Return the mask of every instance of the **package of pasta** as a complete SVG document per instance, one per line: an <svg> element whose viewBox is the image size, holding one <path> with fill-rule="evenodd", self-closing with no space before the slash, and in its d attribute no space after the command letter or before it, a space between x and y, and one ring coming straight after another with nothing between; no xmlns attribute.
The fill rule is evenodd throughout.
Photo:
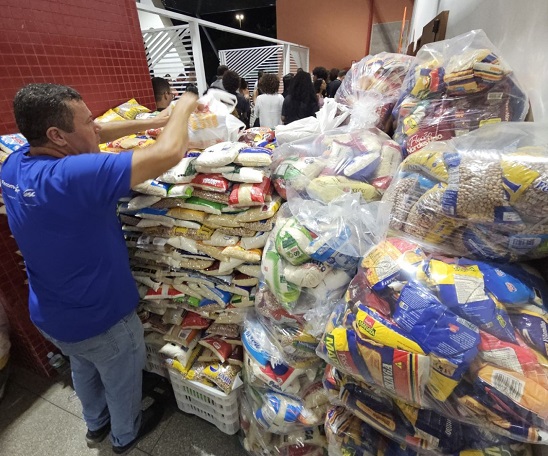
<svg viewBox="0 0 548 456"><path fill-rule="evenodd" d="M132 120L136 118L139 113L148 113L151 111L144 106L140 105L135 99L131 99L126 102L112 109L114 112L125 119Z"/></svg>
<svg viewBox="0 0 548 456"><path fill-rule="evenodd" d="M230 193L229 204L236 207L262 206L265 202L267 197L271 192L271 182L269 177L263 177L261 183L249 184L251 183L240 183L235 185Z"/></svg>
<svg viewBox="0 0 548 456"><path fill-rule="evenodd" d="M520 87L512 70L482 30L474 30L457 37L423 46L417 54L415 63L406 76L398 102L394 109L396 120L395 140L401 145L405 155L415 153L423 148L431 141L445 140L459 136L486 125L503 121L523 121L528 111L528 100L526 94Z"/></svg>
<svg viewBox="0 0 548 456"><path fill-rule="evenodd" d="M546 144L548 134L534 123L503 122L478 129L468 134L446 141L434 142L403 161L398 175L382 199L391 205L390 226L392 230L423 244L431 250L484 260L502 262L532 259L546 256L548 241L548 223L544 219L544 209L548 204L548 193L544 191L548 181Z"/></svg>

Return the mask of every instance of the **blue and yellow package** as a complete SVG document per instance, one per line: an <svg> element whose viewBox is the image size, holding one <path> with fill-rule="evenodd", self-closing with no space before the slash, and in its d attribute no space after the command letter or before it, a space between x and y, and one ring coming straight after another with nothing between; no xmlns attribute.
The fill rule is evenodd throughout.
<svg viewBox="0 0 548 456"><path fill-rule="evenodd" d="M435 398L441 401L445 401L461 379L478 353L478 347L480 340L479 331L476 326L459 317L446 307L426 288L414 280L403 287L393 316L396 323L416 341L426 353L431 355L432 363L431 377L428 387Z"/></svg>
<svg viewBox="0 0 548 456"><path fill-rule="evenodd" d="M364 305L360 304L356 306L357 311L355 324L359 332L364 336L382 345L418 354L424 354L424 352L418 344L393 323L381 316L380 314Z"/></svg>
<svg viewBox="0 0 548 456"><path fill-rule="evenodd" d="M539 351L544 356L548 356L548 312L541 308L533 305L529 305L514 309L509 309L512 322L515 328L528 345Z"/></svg>
<svg viewBox="0 0 548 456"><path fill-rule="evenodd" d="M432 258L425 266L424 271L427 277L427 282L430 286L437 287L440 301L459 316L465 318L482 329L506 341L515 342L514 330L505 308L492 296L487 293L484 277L477 264L462 264L457 259L457 263L451 263ZM491 280L491 286L497 285L494 280Z"/></svg>

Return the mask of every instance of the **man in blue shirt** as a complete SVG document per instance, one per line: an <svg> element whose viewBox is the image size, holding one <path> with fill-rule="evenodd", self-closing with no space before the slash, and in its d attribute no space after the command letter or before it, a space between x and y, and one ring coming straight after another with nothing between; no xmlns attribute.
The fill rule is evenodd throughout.
<svg viewBox="0 0 548 456"><path fill-rule="evenodd" d="M141 413L142 370L146 356L142 326L135 312L139 298L130 270L127 251L116 213L116 205L119 198L128 194L132 187L148 179L156 177L176 165L184 157L188 142L188 118L196 106L197 95L190 93L183 95L169 116L143 121L131 121L97 124L78 92L69 87L52 84L30 84L19 91L14 98L14 113L20 132L27 138L29 145L10 155L3 165L0 178L10 228L24 257L29 277L29 306L32 321L44 335L70 357L75 390L82 403L88 443L98 443L110 432L114 452L120 454L130 449L159 422L163 409L156 405ZM116 154L100 154L98 145L125 135L165 124L164 131L155 144L145 149Z"/></svg>

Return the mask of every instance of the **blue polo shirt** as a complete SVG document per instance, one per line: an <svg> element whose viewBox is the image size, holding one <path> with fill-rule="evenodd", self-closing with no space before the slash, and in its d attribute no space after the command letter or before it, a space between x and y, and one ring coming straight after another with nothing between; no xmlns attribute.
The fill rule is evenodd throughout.
<svg viewBox="0 0 548 456"><path fill-rule="evenodd" d="M47 156L30 157L28 145L7 157L0 174L2 190L10 228L24 257L29 279L29 305L31 318L35 325L53 338L66 342L77 342L103 333L136 307L139 299L137 288L130 271L128 254L116 212L116 205L119 198L129 193L130 188L132 152L117 155L96 153L71 156L59 159Z"/></svg>

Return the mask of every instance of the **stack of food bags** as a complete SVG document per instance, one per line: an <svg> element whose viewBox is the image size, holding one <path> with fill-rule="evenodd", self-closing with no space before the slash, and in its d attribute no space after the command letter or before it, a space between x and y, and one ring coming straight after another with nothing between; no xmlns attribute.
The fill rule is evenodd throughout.
<svg viewBox="0 0 548 456"><path fill-rule="evenodd" d="M461 135L488 124L503 121L523 121L529 109L527 96L519 86L512 71L482 30L475 30L451 39L425 45L417 52L416 63L407 74L399 100L394 110L397 124L394 139L400 144L405 155L415 153L432 141L444 140Z"/></svg>
<svg viewBox="0 0 548 456"><path fill-rule="evenodd" d="M259 274L262 250L275 219L280 203L271 186L269 165L276 138L269 129L255 129L239 132L241 125L215 97L209 96L200 101L202 108L192 114L189 123L189 139L191 148L179 164L154 180L150 180L136 186L131 196L120 201L118 211L129 252L132 271L141 291L140 314L145 326L147 346L154 348L170 367L177 370L188 379L216 386L227 394L238 386L243 357L240 330L247 308L253 306ZM123 138L105 145L105 151L117 152L151 145L162 131L156 130ZM126 112L118 108L102 116L113 122L112 116ZM242 141L226 141L236 134Z"/></svg>
<svg viewBox="0 0 548 456"><path fill-rule="evenodd" d="M335 101L352 109L351 116L354 121L356 116L362 117L376 115L372 123L385 132L390 132L392 121L392 110L399 96L403 82L410 68L414 64L415 58L406 55L382 52L375 55L365 57L350 68L335 95ZM372 108L372 104L377 105Z"/></svg>
<svg viewBox="0 0 548 456"><path fill-rule="evenodd" d="M548 314L542 305L548 294L547 284L533 269L519 264L496 265L477 260L433 255L405 239L388 238L365 255L343 301L333 311L317 353L335 367L326 373L326 386L337 390L335 404L344 406L378 432L412 448L429 450L436 454L455 454L467 450L477 450L489 455L490 448L513 445L515 441L546 444L548 437L548 364L546 348L548 329Z"/></svg>
<svg viewBox="0 0 548 456"><path fill-rule="evenodd" d="M383 201L391 204L390 229L395 233L426 246L432 251L496 261L511 261L541 258L548 254L548 135L545 128L533 123L505 122L484 127L469 134L446 141L433 142L422 150L409 156L402 162L399 173L389 190L385 193Z"/></svg>

